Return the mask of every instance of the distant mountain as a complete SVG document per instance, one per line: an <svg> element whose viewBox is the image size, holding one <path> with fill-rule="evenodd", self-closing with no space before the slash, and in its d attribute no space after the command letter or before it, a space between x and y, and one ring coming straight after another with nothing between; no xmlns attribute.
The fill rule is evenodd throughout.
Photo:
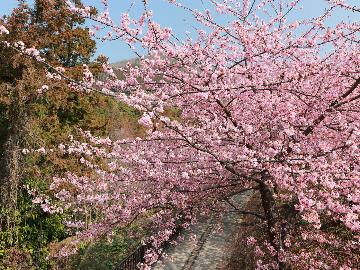
<svg viewBox="0 0 360 270"><path fill-rule="evenodd" d="M114 68L119 68L124 67L129 63L133 65L139 64L140 60L139 58L131 58L133 59L128 59L113 63L109 64Z"/></svg>
<svg viewBox="0 0 360 270"><path fill-rule="evenodd" d="M133 59L128 59L120 61L114 63L110 63L110 65L113 69L115 74L117 75L119 79L123 79L123 76L121 71L119 71L119 69L125 67L129 62L131 65L135 65L139 63L140 59L138 58L131 58ZM99 80L104 81L107 79L108 75L106 73L100 72L102 73L97 74L96 78Z"/></svg>

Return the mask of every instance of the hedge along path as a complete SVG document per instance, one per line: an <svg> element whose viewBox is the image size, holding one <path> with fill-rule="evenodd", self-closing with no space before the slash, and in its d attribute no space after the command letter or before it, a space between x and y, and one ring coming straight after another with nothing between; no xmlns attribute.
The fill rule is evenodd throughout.
<svg viewBox="0 0 360 270"><path fill-rule="evenodd" d="M225 251L230 239L242 220L242 215L235 212L228 212L220 219L214 217L201 221L192 228L192 232L198 237L195 245L188 232L183 233L184 240L179 241L177 245L171 247L166 251L167 257L163 259L152 268L154 270L205 270L218 269L226 257ZM231 199L241 208L248 202L252 194L251 192L247 192L247 193L236 195ZM216 230L221 225L223 229L220 233Z"/></svg>

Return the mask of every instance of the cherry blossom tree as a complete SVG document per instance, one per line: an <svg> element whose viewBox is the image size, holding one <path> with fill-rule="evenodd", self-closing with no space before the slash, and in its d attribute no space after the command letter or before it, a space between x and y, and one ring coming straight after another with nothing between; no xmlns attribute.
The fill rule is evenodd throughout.
<svg viewBox="0 0 360 270"><path fill-rule="evenodd" d="M127 226L137 219L145 216L153 221L159 230L149 239L154 247L146 256L148 266L158 259L157 250L179 224L186 228L200 216L223 211L233 196L251 190L260 196L262 208L259 214L237 209L241 213L254 215L267 226L267 241L261 243L252 237L248 242L259 254L258 269L285 269L289 266L310 269L355 269L359 261L360 166L359 161L360 125L359 22L341 22L331 27L325 23L338 10L357 13L360 9L343 1L327 1L327 9L317 17L298 21L287 21L288 13L299 12L302 1L287 1L273 0L259 1L209 0L212 9L199 11L173 0L168 0L171 4L193 15L199 25L196 29L196 37L180 40L171 30L155 22L145 0L143 14L137 19L123 13L120 25L116 24L109 15L108 5L104 0L104 12L96 15L90 13L91 7L79 8L72 6L73 11L98 23L94 31L108 27L108 39L121 39L135 51L139 48L146 49L147 55L140 58L139 64L120 68L122 79L116 77L111 67L105 65L106 81L95 81L87 71L86 78L87 91L91 88L109 94L141 111L143 115L138 122L148 130L144 138L127 138L115 141L105 138L97 138L84 131L87 143L74 140L58 147L65 154L78 155L81 163L94 171L94 176L73 175L70 171L66 176L55 177L51 187L57 200L50 204L46 195L36 200L48 211L66 211L74 213L68 225L78 231L77 240L108 235L115 229ZM98 213L95 221L86 227L79 218L89 205ZM220 16L226 19L226 24L219 23ZM316 248L306 249L315 243ZM96 162L100 157L105 162Z"/></svg>

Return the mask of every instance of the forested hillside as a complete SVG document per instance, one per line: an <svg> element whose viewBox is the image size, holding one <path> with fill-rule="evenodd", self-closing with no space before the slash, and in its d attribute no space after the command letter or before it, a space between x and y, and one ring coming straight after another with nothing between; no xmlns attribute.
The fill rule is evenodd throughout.
<svg viewBox="0 0 360 270"><path fill-rule="evenodd" d="M141 128L137 126L138 113L124 104L99 94L85 94L72 91L65 81L50 81L44 68L39 64L15 50L7 48L0 44L0 155L1 159L0 182L1 229L0 236L0 269L48 269L54 262L45 259L49 253L50 245L63 241L69 236L63 222L64 214L51 215L44 213L40 206L33 204L29 190L34 188L47 193L53 175L61 176L67 171L79 171L78 159L70 156L61 156L51 149L57 149L60 144L69 140L69 136L79 134L79 129L88 130L100 136L115 138L123 136L135 136L141 134ZM22 42L17 45L38 48L49 63L55 67L61 66L69 77L78 79L82 76L83 64L88 65L95 75L100 74L105 58L91 60L95 50L95 43L91 38L82 18L71 13L63 1L36 0L33 8L21 2L17 8L0 22L12 33L7 36L7 41ZM36 149L34 153L27 153L29 149ZM119 246L124 246L126 251L126 244L120 242Z"/></svg>

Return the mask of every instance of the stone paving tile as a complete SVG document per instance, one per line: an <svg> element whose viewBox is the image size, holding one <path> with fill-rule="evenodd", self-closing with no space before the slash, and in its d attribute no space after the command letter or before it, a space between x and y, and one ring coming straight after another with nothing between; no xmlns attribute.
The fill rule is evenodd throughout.
<svg viewBox="0 0 360 270"><path fill-rule="evenodd" d="M189 236L188 232L184 232L184 240L177 245L169 248L167 252L169 258L164 258L161 262L155 265L152 269L155 270L215 270L221 263L224 258L224 251L230 239L238 224L241 220L241 216L235 213L228 213L220 220L209 219L203 222L200 222L194 226L192 231L198 236L197 245L194 245ZM233 200L239 205L244 205L250 197L250 194L243 194L233 198ZM220 225L223 226L223 230L219 232L215 229Z"/></svg>

